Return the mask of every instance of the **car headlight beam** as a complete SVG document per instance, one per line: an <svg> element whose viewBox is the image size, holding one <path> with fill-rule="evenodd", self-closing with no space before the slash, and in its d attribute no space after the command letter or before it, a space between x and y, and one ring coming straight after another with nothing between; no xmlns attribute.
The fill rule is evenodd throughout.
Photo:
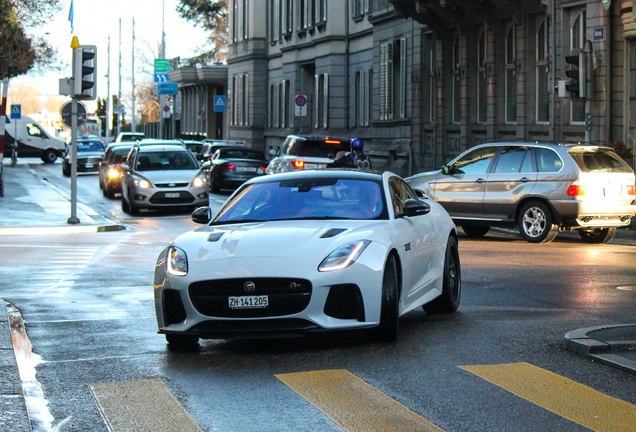
<svg viewBox="0 0 636 432"><path fill-rule="evenodd" d="M195 187L200 187L206 184L207 182L207 178L203 175L198 175L193 179L192 184Z"/></svg>
<svg viewBox="0 0 636 432"><path fill-rule="evenodd" d="M318 268L318 271L324 272L340 270L346 268L356 261L363 251L372 242L369 240L361 240L353 242L341 246L329 254L321 263Z"/></svg>
<svg viewBox="0 0 636 432"><path fill-rule="evenodd" d="M168 249L168 256L166 262L167 271L170 275L179 276L183 276L187 275L188 271L188 264L186 252L181 249L177 247L173 246Z"/></svg>

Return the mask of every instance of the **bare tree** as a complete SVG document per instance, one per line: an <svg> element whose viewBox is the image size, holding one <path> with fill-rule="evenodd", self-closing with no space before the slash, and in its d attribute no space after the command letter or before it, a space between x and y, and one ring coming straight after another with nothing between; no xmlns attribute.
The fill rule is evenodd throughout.
<svg viewBox="0 0 636 432"><path fill-rule="evenodd" d="M209 40L211 48L204 47L199 55L183 60L187 64L191 65L202 64L206 64L212 61L224 61L227 57L227 48L229 41L228 31L227 0L181 0L176 10L181 17L210 32Z"/></svg>
<svg viewBox="0 0 636 432"><path fill-rule="evenodd" d="M155 87L153 83L144 83L136 85L136 96L138 103L141 108L141 123L160 122L160 105L158 96L154 92Z"/></svg>

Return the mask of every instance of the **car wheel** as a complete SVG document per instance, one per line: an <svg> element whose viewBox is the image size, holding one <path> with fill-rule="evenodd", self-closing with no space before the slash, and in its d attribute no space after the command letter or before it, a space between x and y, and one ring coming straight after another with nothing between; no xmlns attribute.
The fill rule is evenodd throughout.
<svg viewBox="0 0 636 432"><path fill-rule="evenodd" d="M129 209L129 214L133 216L138 216L140 215L140 211L138 207L136 207L131 201L128 205Z"/></svg>
<svg viewBox="0 0 636 432"><path fill-rule="evenodd" d="M447 313L455 312L459 308L461 297L461 269L457 239L452 236L448 239L445 255L442 294L432 301L424 305L423 308L428 314Z"/></svg>
<svg viewBox="0 0 636 432"><path fill-rule="evenodd" d="M470 237L482 237L486 235L489 231L490 230L490 226L477 225L461 225L462 228L465 234Z"/></svg>
<svg viewBox="0 0 636 432"><path fill-rule="evenodd" d="M168 344L170 349L179 350L194 350L198 349L198 342L199 338L197 336L185 335L170 334L166 334L166 340Z"/></svg>
<svg viewBox="0 0 636 432"><path fill-rule="evenodd" d="M378 330L378 335L380 339L387 342L396 341L399 328L399 287L397 265L395 256L390 255L386 263L383 276L382 297L380 324Z"/></svg>
<svg viewBox="0 0 636 432"><path fill-rule="evenodd" d="M123 212L126 213L130 213L130 208L128 203L122 194L121 203L121 207Z"/></svg>
<svg viewBox="0 0 636 432"><path fill-rule="evenodd" d="M115 196L115 192L107 186L106 186L104 190L105 194L108 198L113 199Z"/></svg>
<svg viewBox="0 0 636 432"><path fill-rule="evenodd" d="M57 159L57 154L54 150L50 149L44 152L41 158L41 160L45 163L50 164L54 163Z"/></svg>
<svg viewBox="0 0 636 432"><path fill-rule="evenodd" d="M64 177L70 177L71 174L69 169L67 168L63 168L62 172Z"/></svg>
<svg viewBox="0 0 636 432"><path fill-rule="evenodd" d="M553 222L553 218L550 210L546 204L538 201L532 201L524 205L518 217L517 225L521 235L526 241L533 243L547 243L552 241L558 235L558 227Z"/></svg>
<svg viewBox="0 0 636 432"><path fill-rule="evenodd" d="M597 244L610 242L615 236L617 231L617 227L610 227L606 228L598 228L587 230L578 230L580 236L583 241L587 243Z"/></svg>

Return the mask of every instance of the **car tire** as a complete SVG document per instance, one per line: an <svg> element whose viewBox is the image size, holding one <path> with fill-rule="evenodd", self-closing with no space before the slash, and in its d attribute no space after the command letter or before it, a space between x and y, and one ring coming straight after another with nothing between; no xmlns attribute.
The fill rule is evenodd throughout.
<svg viewBox="0 0 636 432"><path fill-rule="evenodd" d="M107 186L106 186L104 190L105 194L105 196L110 199L116 198L115 197L115 192Z"/></svg>
<svg viewBox="0 0 636 432"><path fill-rule="evenodd" d="M198 343L199 339L197 336L187 335L169 334L165 334L166 340L170 349L174 350L185 351L193 351L198 349L199 345Z"/></svg>
<svg viewBox="0 0 636 432"><path fill-rule="evenodd" d="M490 226L482 225L471 225L465 224L467 225L460 225L466 235L470 237L482 237L486 235L490 230Z"/></svg>
<svg viewBox="0 0 636 432"><path fill-rule="evenodd" d="M450 236L446 248L444 266L442 294L432 301L422 306L426 314L452 313L456 311L460 305L462 288L461 277L461 270L460 259L458 249L458 243L456 237Z"/></svg>
<svg viewBox="0 0 636 432"><path fill-rule="evenodd" d="M64 177L70 177L71 175L70 170L66 168L63 168L62 172Z"/></svg>
<svg viewBox="0 0 636 432"><path fill-rule="evenodd" d="M580 236L583 241L587 243L594 244L609 243L615 236L617 231L617 227L610 227L606 228L596 228L588 230L578 230Z"/></svg>
<svg viewBox="0 0 636 432"><path fill-rule="evenodd" d="M42 155L41 160L45 163L50 164L54 163L57 159L58 157L57 153L53 150L51 149L47 149Z"/></svg>
<svg viewBox="0 0 636 432"><path fill-rule="evenodd" d="M131 202L128 204L129 208L129 214L133 216L138 216L140 215L140 211L138 207L137 207Z"/></svg>
<svg viewBox="0 0 636 432"><path fill-rule="evenodd" d="M130 208L128 203L122 194L121 203L121 207L123 212L129 214L130 212Z"/></svg>
<svg viewBox="0 0 636 432"><path fill-rule="evenodd" d="M558 233L558 226L554 224L552 214L549 208L545 203L538 201L531 201L524 205L517 219L517 226L522 237L527 241L533 243L547 243L553 241L556 237Z"/></svg>
<svg viewBox="0 0 636 432"><path fill-rule="evenodd" d="M399 327L399 286L397 264L396 259L394 255L390 255L387 260L384 271L383 280L380 324L377 330L377 334L380 339L386 342L394 342L397 338Z"/></svg>

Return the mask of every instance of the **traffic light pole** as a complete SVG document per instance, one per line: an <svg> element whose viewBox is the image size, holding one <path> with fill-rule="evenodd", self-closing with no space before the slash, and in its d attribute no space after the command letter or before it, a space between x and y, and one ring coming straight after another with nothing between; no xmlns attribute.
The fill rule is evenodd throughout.
<svg viewBox="0 0 636 432"><path fill-rule="evenodd" d="M72 135L71 140L71 217L66 221L70 224L77 224L81 222L77 216L77 123L78 125L77 117L78 105L77 100L74 96L71 101L71 131Z"/></svg>
<svg viewBox="0 0 636 432"><path fill-rule="evenodd" d="M593 48L590 41L586 40L584 51L583 51L586 58L585 65L585 92L586 96L585 103L585 120L586 124L585 129L585 144L591 144L591 135L593 128L592 105L592 90L591 81ZM589 120L589 126L587 125Z"/></svg>

